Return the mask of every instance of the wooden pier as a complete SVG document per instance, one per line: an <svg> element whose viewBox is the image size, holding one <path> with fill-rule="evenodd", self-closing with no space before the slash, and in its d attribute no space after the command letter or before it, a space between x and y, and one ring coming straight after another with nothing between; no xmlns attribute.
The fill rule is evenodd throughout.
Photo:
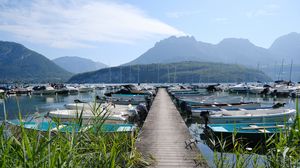
<svg viewBox="0 0 300 168"><path fill-rule="evenodd" d="M192 138L186 125L167 92L165 88L159 88L157 95L154 100L148 115L142 128L141 133L138 138L137 144L137 148L151 165L149 166L152 167L208 167L204 159L200 153L196 145L192 144L191 147L186 147L185 142L188 142Z"/></svg>

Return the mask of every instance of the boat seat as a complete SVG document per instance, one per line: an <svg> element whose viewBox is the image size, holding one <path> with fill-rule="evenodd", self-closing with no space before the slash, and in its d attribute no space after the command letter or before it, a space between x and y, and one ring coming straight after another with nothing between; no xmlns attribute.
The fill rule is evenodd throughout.
<svg viewBox="0 0 300 168"><path fill-rule="evenodd" d="M269 133L271 132L265 129L258 129L259 132L265 133Z"/></svg>
<svg viewBox="0 0 300 168"><path fill-rule="evenodd" d="M259 127L256 125L249 125L249 127L255 128Z"/></svg>
<svg viewBox="0 0 300 168"><path fill-rule="evenodd" d="M58 128L56 127L50 130L50 132L55 131L57 131L65 127L67 125L59 125Z"/></svg>

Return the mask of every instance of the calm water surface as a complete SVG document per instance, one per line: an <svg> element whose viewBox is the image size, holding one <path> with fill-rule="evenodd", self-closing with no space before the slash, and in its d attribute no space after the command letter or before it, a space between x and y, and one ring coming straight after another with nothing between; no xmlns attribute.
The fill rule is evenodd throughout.
<svg viewBox="0 0 300 168"><path fill-rule="evenodd" d="M14 96L8 97L5 101L5 105L7 113L7 119L11 120L13 119L17 119L20 111L23 118L31 115L37 112L42 115L52 110L60 109L64 109L64 104L73 103L75 99L86 101L93 101L96 95L102 96L105 91L101 89L100 91L85 93L80 93L77 95L62 95L42 96L38 95L26 96ZM193 122L187 123L189 127L191 133L195 138L199 139L202 143L198 143L198 147L202 153L208 161L210 165L213 165L214 153L203 141L201 141L200 136L203 132L201 128L201 123L195 120ZM286 103L286 108L295 108L295 100L288 98L279 98L275 99L270 97L262 97L253 95L237 94L230 94L232 96L242 96L244 101L254 101L261 102L263 106L269 106L277 102L282 102ZM0 120L4 120L3 103L4 102L0 102ZM215 93L220 96L225 96L229 95L227 92ZM230 157L233 154L226 154Z"/></svg>
<svg viewBox="0 0 300 168"><path fill-rule="evenodd" d="M102 90L93 92L85 93L81 93L74 95L51 95L43 96L39 95L23 96L11 96L5 99L5 106L7 113L7 119L10 120L19 118L19 113L21 113L22 117L23 118L27 116L29 116L37 112L41 114L47 113L48 112L52 110L60 109L64 109L64 104L71 103L73 103L75 99L77 99L85 101L93 101L96 95L102 96L104 92L105 91ZM4 120L4 112L3 99L1 103L0 101L0 120Z"/></svg>

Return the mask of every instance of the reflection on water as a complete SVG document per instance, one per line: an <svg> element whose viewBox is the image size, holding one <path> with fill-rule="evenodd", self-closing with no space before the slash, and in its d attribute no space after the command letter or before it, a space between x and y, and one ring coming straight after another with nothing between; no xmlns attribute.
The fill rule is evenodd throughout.
<svg viewBox="0 0 300 168"><path fill-rule="evenodd" d="M55 103L55 98L53 97L46 97L46 103Z"/></svg>
<svg viewBox="0 0 300 168"><path fill-rule="evenodd" d="M60 109L64 109L64 104L68 103L72 103L75 99L77 99L85 101L93 101L96 95L102 96L104 92L105 91L96 91L98 92L81 93L77 95L48 95L43 96L39 95L23 96L15 96L7 97L5 101L5 106L7 114L7 119L10 119L8 120L19 118L19 111L22 116L22 118L33 114L36 112L41 113L45 113L52 110ZM4 108L3 103L0 102L0 120L4 120Z"/></svg>

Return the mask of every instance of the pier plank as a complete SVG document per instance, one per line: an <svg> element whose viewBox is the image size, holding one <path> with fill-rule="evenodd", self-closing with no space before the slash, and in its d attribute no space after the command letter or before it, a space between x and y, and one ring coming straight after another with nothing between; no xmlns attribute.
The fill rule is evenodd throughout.
<svg viewBox="0 0 300 168"><path fill-rule="evenodd" d="M185 148L185 141L192 138L190 134L186 125L167 92L165 88L159 88L157 95L154 100L151 107L148 115L142 128L141 133L138 138L137 144L137 148L147 160L151 163L150 167L197 167L194 160L201 155L197 147L194 145L192 149L188 148L189 149ZM205 161L201 160L202 165L198 165L198 167L208 167Z"/></svg>

